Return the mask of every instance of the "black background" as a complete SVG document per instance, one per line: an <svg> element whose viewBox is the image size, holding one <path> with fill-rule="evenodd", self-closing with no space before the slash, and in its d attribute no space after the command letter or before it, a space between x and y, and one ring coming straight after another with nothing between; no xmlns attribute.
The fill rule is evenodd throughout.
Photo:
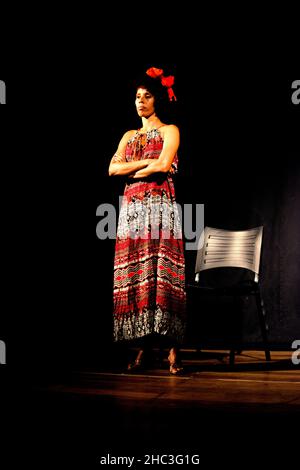
<svg viewBox="0 0 300 470"><path fill-rule="evenodd" d="M14 244L8 252L8 280L14 280L9 304L18 303L14 311L27 311L26 315L16 315L22 333L17 345L25 343L30 363L83 364L97 363L100 359L102 346L111 344L111 313L114 240L100 240L94 235L99 218L94 219L96 208L103 203L117 204L124 186L123 178L109 178L107 172L109 162L123 133L140 125L135 113L133 80L150 66L163 67L166 74L175 74L175 90L178 100L174 108L174 121L181 130L180 171L176 181L177 200L181 204L205 203L205 225L242 229L261 224L265 226L262 265L262 280L271 340L274 345L289 347L299 327L299 268L295 260L299 257L299 155L297 126L300 109L291 102L293 79L279 77L245 60L227 62L226 69L207 56L203 63L174 54L166 60L153 57L146 61L133 54L123 55L121 46L117 53L100 57L98 63L89 56L85 57L87 68L65 65L60 55L56 69L42 61L40 68L30 62L27 70L23 67L2 78L6 80L8 101L2 121L6 173L3 177L4 211L8 218L5 232ZM245 339L254 344L259 342L259 330L250 313L246 318ZM196 252L186 251L187 280L192 280ZM196 317L197 308L192 300L190 319L192 323ZM199 337L204 344L209 341L210 333ZM18 348L10 347L7 353L13 357Z"/></svg>
<svg viewBox="0 0 300 470"><path fill-rule="evenodd" d="M259 57L236 51L226 54L217 47L210 53L197 46L189 55L167 47L161 59L153 47L142 53L124 43L113 49L103 42L99 49L92 45L76 55L73 47L49 57L48 48L33 57L20 52L13 61L3 59L0 78L7 83L7 106L1 108L2 199L4 263L3 302L5 314L1 315L0 339L7 343L7 366L1 368L1 375L10 376L14 385L10 421L12 437L14 433L11 417L17 415L18 393L26 393L28 383L34 382L81 367L101 367L112 340L111 317L114 240L98 241L95 231L98 220L94 218L96 209L100 203L116 203L123 189L123 179L108 178L107 166L119 140L126 129L139 127L135 114L131 83L137 75L151 66L161 67L176 76L174 90L177 96L176 121L181 130L180 172L175 183L178 203L205 203L205 224L239 229L262 224L266 226L262 267L264 288L271 339L275 346L289 348L299 329L299 266L299 160L298 127L300 107L292 104L291 97L294 72L285 69L281 75L265 63L263 50ZM246 339L254 343L259 341L257 325L247 318ZM196 253L190 251L187 255L187 278L192 278ZM201 342L210 341L201 332Z"/></svg>

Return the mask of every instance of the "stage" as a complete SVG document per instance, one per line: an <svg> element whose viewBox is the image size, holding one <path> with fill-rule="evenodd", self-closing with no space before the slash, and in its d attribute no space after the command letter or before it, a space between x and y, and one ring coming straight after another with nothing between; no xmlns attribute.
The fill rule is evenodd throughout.
<svg viewBox="0 0 300 470"><path fill-rule="evenodd" d="M271 361L266 363L263 351L248 350L236 355L236 362L233 368L229 366L228 350L191 350L187 349L182 352L185 372L182 376L170 376L166 360L160 367L129 375L123 367L108 358L105 366L91 369L74 370L67 373L51 374L39 370L39 380L35 381L33 376L31 388L23 391L27 399L22 410L24 430L24 442L30 441L37 449L36 455L26 446L25 452L29 452L31 461L34 454L40 463L44 455L53 462L68 464L82 462L85 468L97 468L101 459L111 459L110 464L117 463L113 458L134 456L136 465L146 464L145 459L156 458L166 455L167 460L183 455L186 463L192 464L191 457L199 455L199 464L212 465L220 462L245 468L246 464L284 462L285 466L294 462L298 445L297 425L300 417L300 370L291 362L291 351L271 351Z"/></svg>

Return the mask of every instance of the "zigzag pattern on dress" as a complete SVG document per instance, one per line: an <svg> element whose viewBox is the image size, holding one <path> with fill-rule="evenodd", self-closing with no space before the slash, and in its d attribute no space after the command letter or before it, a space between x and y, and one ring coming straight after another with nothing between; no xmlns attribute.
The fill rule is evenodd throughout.
<svg viewBox="0 0 300 470"><path fill-rule="evenodd" d="M121 268L116 267L114 275L115 287L120 288L129 285L133 285L137 282L143 283L148 277L153 277L153 273L156 273L156 278L173 285L181 285L185 278L185 272L184 267L178 266L173 262L164 258L159 258L159 262L155 257L144 261Z"/></svg>
<svg viewBox="0 0 300 470"><path fill-rule="evenodd" d="M114 264L115 268L120 268L125 267L130 264L132 264L146 260L151 257L167 258L172 262L182 267L185 267L185 262L182 250L183 252L182 240L173 239L160 241L152 240L142 240L130 241L126 240L117 240L118 252L115 253L115 262Z"/></svg>

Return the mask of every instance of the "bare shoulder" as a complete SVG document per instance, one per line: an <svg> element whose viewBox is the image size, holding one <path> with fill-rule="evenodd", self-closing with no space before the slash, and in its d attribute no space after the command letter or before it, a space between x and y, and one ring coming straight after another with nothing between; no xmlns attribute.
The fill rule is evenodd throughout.
<svg viewBox="0 0 300 470"><path fill-rule="evenodd" d="M120 142L121 146L123 143L123 145L127 143L130 138L136 133L136 130L128 130L130 131L126 131L123 135Z"/></svg>
<svg viewBox="0 0 300 470"><path fill-rule="evenodd" d="M129 130L125 132L124 137L127 136L129 138L134 135L135 132L136 134L136 130Z"/></svg>
<svg viewBox="0 0 300 470"><path fill-rule="evenodd" d="M160 127L160 130L164 132L179 132L179 130L178 126L177 126L173 124L164 124L164 125Z"/></svg>
<svg viewBox="0 0 300 470"><path fill-rule="evenodd" d="M179 132L179 128L175 125L173 124L166 124L161 127L160 130L163 136L167 137L171 136L169 137L179 136L180 130Z"/></svg>

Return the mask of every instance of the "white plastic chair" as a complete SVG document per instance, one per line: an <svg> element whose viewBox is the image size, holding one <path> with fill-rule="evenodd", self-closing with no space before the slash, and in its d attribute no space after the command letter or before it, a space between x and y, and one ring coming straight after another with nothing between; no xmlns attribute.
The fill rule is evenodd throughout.
<svg viewBox="0 0 300 470"><path fill-rule="evenodd" d="M267 361L271 360L270 352L267 339L267 328L265 320L265 312L260 290L259 277L259 273L263 232L263 227L259 226L248 230L236 231L222 229L209 227L205 227L199 240L195 269L195 285L191 285L196 288L212 295L248 296L253 295L255 298L262 338L265 352L265 356ZM230 286L205 287L201 285L201 272L206 270L225 267L243 268L253 272L254 279L245 282ZM230 365L234 365L235 353L235 349L233 346L230 352Z"/></svg>

